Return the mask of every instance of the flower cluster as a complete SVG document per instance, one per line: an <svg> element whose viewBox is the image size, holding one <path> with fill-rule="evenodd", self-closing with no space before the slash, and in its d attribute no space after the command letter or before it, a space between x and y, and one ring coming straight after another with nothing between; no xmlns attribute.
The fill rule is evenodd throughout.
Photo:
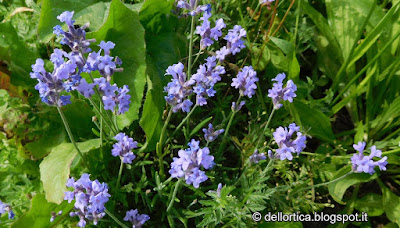
<svg viewBox="0 0 400 228"><path fill-rule="evenodd" d="M192 16L195 16L202 12L210 12L211 10L211 5L209 4L205 5L201 5L197 6L197 4L198 0L189 0L189 2L188 2L185 0L179 0L177 4L177 8L185 9L189 11L188 13L188 15ZM183 14L186 15L187 15L187 14Z"/></svg>
<svg viewBox="0 0 400 228"><path fill-rule="evenodd" d="M133 209L126 212L126 216L124 217L124 221L128 221L132 223L132 228L141 228L145 222L149 220L150 218L148 215L144 214L138 214L138 210L137 209L133 210Z"/></svg>
<svg viewBox="0 0 400 228"><path fill-rule="evenodd" d="M233 27L234 28L229 30L228 34L223 39L227 40L227 45L221 48L220 50L216 51L216 56L219 61L223 61L227 55L231 54L234 55L239 52L245 47L243 38L245 38L247 33L246 32L240 25L236 25Z"/></svg>
<svg viewBox="0 0 400 228"><path fill-rule="evenodd" d="M190 107L194 104L187 98L193 91L191 85L195 84L194 80L187 81L187 77L184 71L184 65L180 62L177 64L172 65L174 66L169 66L167 70L165 75L172 75L172 81L168 83L166 87L164 87L165 92L168 94L165 98L166 102L173 107L173 112L177 112L180 109L185 112L190 112Z"/></svg>
<svg viewBox="0 0 400 228"><path fill-rule="evenodd" d="M206 59L206 63L199 66L197 73L193 75L189 82L195 81L196 84L193 87L193 91L196 95L196 103L200 106L207 104L206 97L212 97L217 92L213 88L216 83L221 80L220 74L221 75L225 74L225 69L223 66L217 65L215 56L211 56Z"/></svg>
<svg viewBox="0 0 400 228"><path fill-rule="evenodd" d="M292 160L293 158L293 153L297 153L298 156L302 150L307 146L305 144L306 140L306 136L304 136L300 131L299 133L300 128L294 123L293 123L289 125L289 129L281 127L277 128L273 135L275 141L278 145L279 147L280 148L276 149L276 154L272 156L272 152L268 150L268 156L271 158L278 158L281 160L286 160L284 159ZM293 140L291 139L293 134L296 133L297 131L297 138Z"/></svg>
<svg viewBox="0 0 400 228"><path fill-rule="evenodd" d="M72 200L75 200L75 211L70 213L70 217L77 216L81 219L78 224L79 227L86 227L86 222L85 218L89 220L93 220L94 225L97 225L99 219L101 219L105 214L105 203L109 201L110 194L108 194L108 185L105 183L101 183L97 180L91 181L89 176L89 174L84 173L79 180L75 181L73 177L69 179L66 184L67 187L74 187L73 191L66 191L64 199L71 203Z"/></svg>
<svg viewBox="0 0 400 228"><path fill-rule="evenodd" d="M266 158L265 153L261 153L261 155L258 151L258 149L255 149L254 153L249 157L249 162L252 163L256 164L260 162L259 161L267 159Z"/></svg>
<svg viewBox="0 0 400 228"><path fill-rule="evenodd" d="M376 157L381 158L382 154L382 151L376 149L376 146L374 145L370 147L371 152L369 156L364 155L363 152L365 148L366 144L365 142L358 142L358 144L354 144L353 147L355 150L359 152L359 154L354 154L351 158L352 168L354 172L360 173L362 172L371 174L375 173L374 167L378 166L380 170L386 170L386 165L388 164L386 156L381 159L377 161L374 161L373 158Z"/></svg>
<svg viewBox="0 0 400 228"><path fill-rule="evenodd" d="M74 12L65 11L57 17L61 22L65 22L68 26L68 31L63 31L60 25L54 27L54 34L62 37L61 44L66 44L71 48L71 52L68 53L60 49L55 49L50 59L53 63L54 69L52 73L46 72L44 65L44 61L38 58L32 68L31 78L37 79L39 83L35 87L39 92L43 102L53 106L62 106L71 103L69 95L60 95L64 91L69 92L75 89L88 99L95 93L95 86L98 86L103 100L105 110L113 110L118 106L117 114L122 114L129 110L130 100L129 89L126 85L121 88L110 84L111 76L115 73L124 70L117 67L123 63L118 57L115 58L110 56L110 50L114 48L115 44L109 41L107 42L101 41L99 45L101 49L97 52L91 52L89 44L96 41L93 39L87 40L85 30L88 26L88 24L76 29L72 19ZM94 83L89 83L79 75L83 72L91 73L93 71L98 71L102 77L95 79ZM83 54L89 53L87 59Z"/></svg>
<svg viewBox="0 0 400 228"><path fill-rule="evenodd" d="M52 73L47 72L44 67L44 61L40 58L36 60L36 63L32 67L32 73L30 73L31 78L38 80L38 84L34 88L39 91L42 102L52 106L56 106L60 107L71 103L69 95L61 95L61 92L66 91L70 91L72 86L79 83L80 77L77 70L77 64L72 57L67 61L65 61L64 57L70 57L70 55L63 51L59 49L55 49L53 54L51 56L51 60L54 65L54 69Z"/></svg>
<svg viewBox="0 0 400 228"><path fill-rule="evenodd" d="M202 148L199 147L199 141L193 140L188 144L190 148L183 150L179 150L178 154L179 158L174 157L171 164L171 168L169 172L173 178L180 178L184 177L187 184L192 184L195 188L199 188L199 184L207 180L208 178L204 171L200 170L201 166L205 169L211 169L214 165L214 157L208 153L210 153L209 148L206 147Z"/></svg>
<svg viewBox="0 0 400 228"><path fill-rule="evenodd" d="M208 125L208 129L205 128L201 130L204 132L204 138L205 138L207 142L211 142L215 140L218 136L224 132L224 129L221 129L214 131L213 125L211 123Z"/></svg>
<svg viewBox="0 0 400 228"><path fill-rule="evenodd" d="M247 96L250 98L255 94L255 90L257 87L256 82L260 79L258 79L256 71L253 70L252 66L246 66L237 74L237 78L232 79L231 87L232 86L239 90L241 96Z"/></svg>
<svg viewBox="0 0 400 228"><path fill-rule="evenodd" d="M104 109L107 110L111 110L113 111L116 106L118 106L118 110L117 114L122 114L129 110L131 99L130 101L131 95L128 94L129 90L129 86L125 85L121 88L118 88L116 84L111 85L109 81L102 77L94 79L94 85L97 85L99 89L100 94L103 94L102 98L104 105Z"/></svg>
<svg viewBox="0 0 400 228"><path fill-rule="evenodd" d="M60 43L63 45L68 45L73 51L73 53L77 53L77 57L82 57L79 53L84 52L82 53L87 53L91 51L89 47L91 43L96 41L94 39L86 40L86 34L85 29L90 25L88 24L78 28L75 28L74 23L75 22L72 18L74 14L74 11L70 12L66 11L56 17L61 22L65 22L68 26L68 31L63 31L60 25L56 25L53 29L53 33L59 36L63 35L63 37Z"/></svg>
<svg viewBox="0 0 400 228"><path fill-rule="evenodd" d="M114 157L119 156L123 158L123 163L128 163L130 164L136 157L131 150L137 148L137 142L123 133L119 133L113 138L119 141L113 145L112 154Z"/></svg>
<svg viewBox="0 0 400 228"><path fill-rule="evenodd" d="M293 98L296 97L297 86L294 84L292 80L288 80L285 88L283 88L283 81L286 77L285 73L281 73L276 76L272 81L276 81L277 82L273 84L273 88L268 90L268 97L272 97L274 106L275 109L279 109L283 105L280 103L282 100L286 100L290 102L293 102Z"/></svg>
<svg viewBox="0 0 400 228"><path fill-rule="evenodd" d="M204 22L199 26L196 27L196 34L198 34L201 36L200 47L202 49L204 49L210 46L214 43L214 40L218 42L218 38L222 36L222 32L221 30L226 27L226 26L222 18L218 19L215 23L215 27L211 28L210 22L209 19L211 17L211 13L206 11L205 11L200 19L200 20Z"/></svg>
<svg viewBox="0 0 400 228"><path fill-rule="evenodd" d="M0 216L5 213L8 212L8 219L14 219L15 215L12 210L10 205L3 203L0 199Z"/></svg>

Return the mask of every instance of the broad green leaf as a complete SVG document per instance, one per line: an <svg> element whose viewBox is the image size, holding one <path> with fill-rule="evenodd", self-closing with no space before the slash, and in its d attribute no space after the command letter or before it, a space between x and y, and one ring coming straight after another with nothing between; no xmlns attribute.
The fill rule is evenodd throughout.
<svg viewBox="0 0 400 228"><path fill-rule="evenodd" d="M63 25L56 17L65 11L73 11L77 13L82 10L89 6L99 2L99 0L87 0L83 1L67 0L43 0L42 4L40 20L38 27L38 31L39 39L46 43L50 41L50 40L53 35L53 27L56 25ZM94 23L96 26L101 20L102 15L100 14L105 12L101 9L97 14L93 14L94 18ZM99 8L96 9L99 10Z"/></svg>
<svg viewBox="0 0 400 228"><path fill-rule="evenodd" d="M48 156L44 158L40 165L40 176L43 183L43 187L46 194L46 199L47 201L59 204L63 201L64 193L67 189L65 185L70 173L70 167L72 162L77 154L74 145L71 143L64 143L53 148L51 152ZM77 143L80 150L83 153L89 152L91 149L99 148L101 143L99 139L93 139L81 143Z"/></svg>
<svg viewBox="0 0 400 228"><path fill-rule="evenodd" d="M372 175L365 173L353 173L348 176L340 180L335 182L328 185L328 189L331 196L335 201L341 204L346 204L342 201L343 199L344 194L348 188L354 185L359 183L368 182L377 178L377 174ZM334 179L338 178L346 174L351 170L351 166L346 166L341 169L337 171L333 178Z"/></svg>
<svg viewBox="0 0 400 228"><path fill-rule="evenodd" d="M356 199L355 206L356 209L361 212L365 212L370 216L378 216L382 215L384 211L383 208L382 200L382 196L374 193L369 193L369 194L364 196L364 197Z"/></svg>
<svg viewBox="0 0 400 228"><path fill-rule="evenodd" d="M391 191L380 181L378 181L382 191L382 198L383 208L385 212L388 219L393 222L400 226L400 197L395 194Z"/></svg>
<svg viewBox="0 0 400 228"><path fill-rule="evenodd" d="M139 123L146 134L146 144L142 149L146 151L151 151L155 149L160 136L162 125L162 117L165 105L163 87L166 83L165 71L169 66L178 62L186 52L186 39L178 34L176 30L178 19L170 13L173 5L173 1L155 0L147 0L142 7L140 14L140 20L146 31L146 37L147 50L146 56L148 80L148 89L141 119Z"/></svg>
<svg viewBox="0 0 400 228"><path fill-rule="evenodd" d="M350 3L353 1L341 0L326 0L326 7L329 24L341 48L344 60L349 56L352 47L356 39L359 39L355 35L360 29L365 19L363 15L357 12L354 8L356 5ZM367 0L371 3L373 3L373 0Z"/></svg>
<svg viewBox="0 0 400 228"><path fill-rule="evenodd" d="M66 216L68 216L69 212L73 207L73 203L69 204L66 200L59 205L52 203L48 202L45 198L44 194L38 194L32 199L31 203L31 207L29 211L25 213L22 217L18 218L11 226L11 228L37 228L50 227L55 224L56 224ZM62 215L57 217L52 223L50 222L51 212L56 212L60 211L64 211Z"/></svg>
<svg viewBox="0 0 400 228"><path fill-rule="evenodd" d="M11 83L14 85L23 86L28 88L33 89L33 85L38 82L30 78L31 66L36 60L39 56L36 49L31 47L28 47L22 39L18 35L11 22L7 22L3 23L0 23L0 59L4 60L6 61L11 72Z"/></svg>
<svg viewBox="0 0 400 228"><path fill-rule="evenodd" d="M323 36L326 37L327 41L331 47L331 51L333 55L332 59L335 59L341 62L343 62L343 56L338 42L326 19L305 0L301 0L301 7L302 11L306 13L314 23L320 31Z"/></svg>
<svg viewBox="0 0 400 228"><path fill-rule="evenodd" d="M309 134L323 140L329 141L333 141L335 139L330 122L330 119L324 114L320 111L296 99L294 99L293 103L289 103L290 110L297 123Z"/></svg>
<svg viewBox="0 0 400 228"><path fill-rule="evenodd" d="M128 85L130 90L131 100L130 108L128 112L117 117L119 129L129 126L133 121L138 119L138 114L146 81L145 70L146 72L145 51L144 30L140 22L138 13L128 8L118 0L113 0L111 3L108 17L106 23L96 32L88 34L88 38L96 38L97 44L102 40L115 42L115 47L112 51L112 56L117 56L123 61L122 68L124 68L123 72L118 72L114 74L113 79L120 88L124 85Z"/></svg>
<svg viewBox="0 0 400 228"><path fill-rule="evenodd" d="M270 36L269 37L273 43L279 47L284 53L287 57L288 56L292 55L295 50L293 43L289 42L289 41L274 37Z"/></svg>

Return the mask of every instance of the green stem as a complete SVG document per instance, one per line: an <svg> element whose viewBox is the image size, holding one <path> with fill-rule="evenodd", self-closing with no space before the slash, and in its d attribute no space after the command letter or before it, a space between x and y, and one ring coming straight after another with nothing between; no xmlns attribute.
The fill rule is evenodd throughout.
<svg viewBox="0 0 400 228"><path fill-rule="evenodd" d="M170 210L173 205L175 199L179 186L182 181L181 177L176 184L175 185L175 186L172 197L167 209L167 213Z"/></svg>
<svg viewBox="0 0 400 228"><path fill-rule="evenodd" d="M120 160L121 160L118 176L116 186L116 191L118 191L119 187L122 174L124 162L123 164L123 160L122 156Z"/></svg>
<svg viewBox="0 0 400 228"><path fill-rule="evenodd" d="M161 148L163 147L164 142L163 142L164 140L167 126L170 120L172 115L173 110L172 107L168 113L167 119L166 120L163 126L160 137L159 143Z"/></svg>
<svg viewBox="0 0 400 228"><path fill-rule="evenodd" d="M71 142L72 142L75 148L82 159L85 165L86 165L82 152L81 152L76 143L73 136L68 123L63 112L62 111L60 107L57 107L57 109L59 113L64 124L66 130Z"/></svg>
<svg viewBox="0 0 400 228"><path fill-rule="evenodd" d="M166 143L167 143L172 139L170 138L178 132L178 131L186 122L193 113L194 111L198 106L197 103L187 115L176 128L169 139L167 139Z"/></svg>
<svg viewBox="0 0 400 228"><path fill-rule="evenodd" d="M330 184L338 181L341 180L354 173L354 171L351 171L347 173L346 174L331 181L318 184L302 188L301 188L296 191L292 193L291 194L291 195L300 191L308 190L314 188L321 186L328 185Z"/></svg>
<svg viewBox="0 0 400 228"><path fill-rule="evenodd" d="M91 98L89 98L89 100L92 105L95 109L95 110L99 116L103 117L104 121L109 129L116 135L117 133L117 131L112 127L108 121L105 121L106 119L103 112L101 112L97 106Z"/></svg>
<svg viewBox="0 0 400 228"><path fill-rule="evenodd" d="M124 224L115 217L111 212L106 209L105 210L106 214L107 214L119 225L124 228L130 228Z"/></svg>
<svg viewBox="0 0 400 228"><path fill-rule="evenodd" d="M188 70L188 76L187 74L188 80L191 76L192 61L193 43L193 38L195 23L195 16L192 16L191 23L190 37L189 46L189 51L188 66L187 64ZM197 0L195 3L195 9L197 6Z"/></svg>
<svg viewBox="0 0 400 228"><path fill-rule="evenodd" d="M271 120L273 116L276 109L274 108L273 108L270 114L266 124L264 128L260 139L258 143L257 144L257 148L258 148L261 141L262 141L261 139L263 138L266 131L267 130Z"/></svg>
<svg viewBox="0 0 400 228"><path fill-rule="evenodd" d="M198 53L197 52L196 57L192 63L191 67L193 67L199 58L202 53L201 52L201 48Z"/></svg>
<svg viewBox="0 0 400 228"><path fill-rule="evenodd" d="M236 111L232 109L231 111L231 115L226 128L224 132L223 138L217 153L218 158L221 158L223 153L222 151L224 150L228 134L229 130L231 126L235 115L238 111ZM239 104L240 106L240 101L242 96L241 94L236 102L237 107Z"/></svg>

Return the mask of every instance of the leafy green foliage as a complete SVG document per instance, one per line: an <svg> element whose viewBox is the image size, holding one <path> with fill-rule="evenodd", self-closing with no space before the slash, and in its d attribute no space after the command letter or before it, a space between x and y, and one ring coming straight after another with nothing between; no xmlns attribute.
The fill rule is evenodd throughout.
<svg viewBox="0 0 400 228"><path fill-rule="evenodd" d="M75 159L78 153L72 143L63 143L58 146L53 148L51 154L41 161L40 167L41 179L43 183L43 187L46 194L46 199L47 201L59 204L63 201L64 196L64 192L67 190L65 185L70 175L70 169L72 161ZM100 147L100 139L94 139L76 144L82 153L88 152L93 149Z"/></svg>

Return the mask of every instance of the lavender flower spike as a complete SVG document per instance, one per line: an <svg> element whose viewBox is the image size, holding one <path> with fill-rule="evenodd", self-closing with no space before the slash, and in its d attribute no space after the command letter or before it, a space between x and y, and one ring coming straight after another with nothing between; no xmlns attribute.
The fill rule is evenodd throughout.
<svg viewBox="0 0 400 228"><path fill-rule="evenodd" d="M8 212L8 219L14 219L15 214L13 212L10 205L3 203L0 199L0 216L5 213Z"/></svg>
<svg viewBox="0 0 400 228"><path fill-rule="evenodd" d="M205 169L211 169L214 165L214 156L209 155L210 151L207 147L201 148L199 146L199 141L192 139L190 143L188 144L190 148L183 150L179 150L178 154L179 158L174 157L171 164L171 168L169 172L173 178L180 178L184 177L187 184L192 184L195 188L199 188L200 183L205 182L208 178L204 171L200 170L201 166Z"/></svg>
<svg viewBox="0 0 400 228"><path fill-rule="evenodd" d="M78 225L80 227L85 227L87 222L85 219L92 220L94 225L97 225L98 221L105 215L105 203L109 201L110 194L108 194L108 185L105 183L101 183L97 180L91 181L89 174L84 173L76 182L73 177L69 179L66 184L67 187L73 187L73 191L66 191L64 199L70 202L75 199L74 207L76 210L70 213L70 217L77 216L80 218Z"/></svg>
<svg viewBox="0 0 400 228"><path fill-rule="evenodd" d="M114 138L119 141L113 145L112 154L114 156L119 156L123 158L123 163L126 163L131 164L132 162L136 157L131 150L137 148L137 142L123 133L118 133Z"/></svg>
<svg viewBox="0 0 400 228"><path fill-rule="evenodd" d="M388 164L386 156L381 159L377 161L372 160L375 157L379 157L380 159L382 155L382 151L376 149L376 146L374 145L370 148L371 152L369 156L364 155L363 152L366 145L366 143L364 142L358 142L358 144L354 144L353 146L355 150L359 152L358 154L354 154L351 158L352 168L354 172L358 173L362 173L362 172L371 174L375 173L375 172L374 168L378 165L379 169L383 171L386 170L386 165Z"/></svg>
<svg viewBox="0 0 400 228"><path fill-rule="evenodd" d="M268 155L271 158L278 158L281 160L287 160L285 159L292 160L293 158L293 153L297 153L298 156L301 152L306 146L305 144L306 140L306 136L304 136L300 131L299 133L300 128L294 123L293 123L289 125L289 129L285 127L285 128L281 127L277 128L273 135L275 141L278 145L279 147L280 148L276 149L276 154L274 155L269 150ZM295 140L291 139L294 133L296 133L297 137Z"/></svg>
<svg viewBox="0 0 400 228"><path fill-rule="evenodd" d="M132 209L126 212L126 216L124 217L124 221L128 221L132 223L133 226L131 227L136 228L141 228L145 222L149 220L150 218L148 215L144 214L138 214L138 210L136 209L134 210Z"/></svg>
<svg viewBox="0 0 400 228"><path fill-rule="evenodd" d="M211 142L215 140L218 136L224 132L224 129L221 129L214 131L213 125L210 123L209 122L208 129L205 128L201 130L206 134L204 134L204 138L205 138L207 142Z"/></svg>
<svg viewBox="0 0 400 228"><path fill-rule="evenodd" d="M258 153L258 149L255 149L254 153L249 157L249 162L251 163L255 163L255 164L259 163L259 161L267 159L266 158L265 153L261 153L261 154Z"/></svg>
<svg viewBox="0 0 400 228"><path fill-rule="evenodd" d="M269 94L268 93L268 97L272 97L274 106L275 109L279 109L283 105L280 103L282 100L286 100L290 102L293 102L293 98L296 97L297 86L294 84L292 80L288 80L285 88L283 88L283 81L286 77L285 73L281 73L276 76L276 77L271 80L277 82L273 84L273 88L268 90Z"/></svg>
<svg viewBox="0 0 400 228"><path fill-rule="evenodd" d="M256 76L257 74L252 67L253 66L246 66L238 73L237 77L232 79L231 87L232 86L236 88L237 88L242 96L247 96L250 98L255 94L255 90L257 87L256 82L259 81L258 77Z"/></svg>

